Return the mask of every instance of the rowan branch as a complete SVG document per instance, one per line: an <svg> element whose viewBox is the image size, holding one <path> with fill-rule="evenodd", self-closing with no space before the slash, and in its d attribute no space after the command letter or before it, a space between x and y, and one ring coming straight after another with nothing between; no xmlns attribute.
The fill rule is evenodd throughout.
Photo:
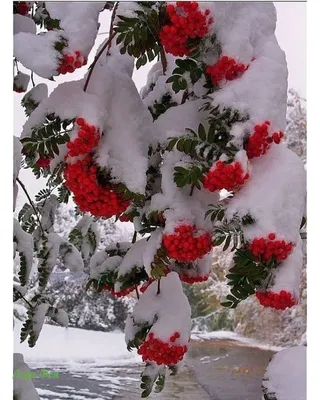
<svg viewBox="0 0 320 400"><path fill-rule="evenodd" d="M93 62L89 68L89 72L83 89L85 93L86 92L93 70L98 60L105 50L107 47L107 55L111 55L109 53L111 46L112 41L116 34L116 32L113 32L113 24L118 6L118 2L117 2L114 7L111 18L109 33L109 38L106 42L102 47L98 54L96 56Z"/></svg>
<svg viewBox="0 0 320 400"><path fill-rule="evenodd" d="M27 197L30 204L34 211L39 224L41 230L43 235L45 235L45 232L42 226L38 213L37 209L36 209L32 200L25 186L20 180L19 178L16 178L16 180L19 184L23 190Z"/></svg>

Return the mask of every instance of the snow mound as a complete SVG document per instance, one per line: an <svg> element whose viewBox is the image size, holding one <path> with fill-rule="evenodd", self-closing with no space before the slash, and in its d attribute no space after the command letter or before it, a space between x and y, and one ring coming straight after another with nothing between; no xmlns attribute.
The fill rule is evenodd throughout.
<svg viewBox="0 0 320 400"><path fill-rule="evenodd" d="M267 370L263 380L263 387L266 394L275 396L277 400L306 400L306 356L307 348L304 346L297 346L282 351L276 354L272 359L267 368Z"/></svg>

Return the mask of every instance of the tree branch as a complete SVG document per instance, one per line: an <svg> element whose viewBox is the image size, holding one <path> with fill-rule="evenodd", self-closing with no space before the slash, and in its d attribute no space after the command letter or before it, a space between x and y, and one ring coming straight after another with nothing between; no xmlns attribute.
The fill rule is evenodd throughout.
<svg viewBox="0 0 320 400"><path fill-rule="evenodd" d="M116 14L117 9L119 5L119 0L114 6L111 18L110 26L109 31L109 37L111 37L113 33L113 27L114 21ZM107 51L107 55L110 55L110 50L112 41L110 41Z"/></svg>
<svg viewBox="0 0 320 400"><path fill-rule="evenodd" d="M98 54L96 56L93 62L89 68L89 73L84 86L83 90L86 92L92 73L95 66L98 60L105 50L107 47L107 54L110 55L109 53L111 46L112 41L116 34L116 32L112 32L113 30L113 24L118 6L118 2L117 2L114 7L111 18L109 34L109 38L106 42L102 47Z"/></svg>
<svg viewBox="0 0 320 400"><path fill-rule="evenodd" d="M40 220L37 209L36 209L32 200L25 186L20 180L19 178L16 178L16 180L19 184L23 190L27 197L29 202L33 209L36 215L36 217L38 221L39 225L43 235L45 235L45 233Z"/></svg>
<svg viewBox="0 0 320 400"><path fill-rule="evenodd" d="M98 60L105 50L116 34L115 31L111 37L109 37L109 38L96 56L94 60L89 69L89 73L83 89L85 93L87 88L94 68Z"/></svg>
<svg viewBox="0 0 320 400"><path fill-rule="evenodd" d="M14 289L16 293L17 293L19 298L24 300L28 305L32 310L34 307L35 306L32 306L30 302L27 300L25 298L17 289Z"/></svg>

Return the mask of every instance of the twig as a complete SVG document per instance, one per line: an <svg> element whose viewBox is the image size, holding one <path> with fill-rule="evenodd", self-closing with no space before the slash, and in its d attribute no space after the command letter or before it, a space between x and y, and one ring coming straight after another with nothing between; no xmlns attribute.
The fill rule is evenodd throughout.
<svg viewBox="0 0 320 400"><path fill-rule="evenodd" d="M90 67L88 76L84 86L84 93L86 90L91 77L94 67L98 60L105 50L116 34L116 32L115 31L112 35L107 41L96 56L93 62Z"/></svg>
<svg viewBox="0 0 320 400"><path fill-rule="evenodd" d="M162 45L161 44L160 51L160 56L163 72L163 74L165 74L167 67L167 62L165 52Z"/></svg>
<svg viewBox="0 0 320 400"><path fill-rule="evenodd" d="M106 42L102 47L98 54L96 56L93 62L89 68L89 72L83 89L85 93L86 92L93 70L98 60L105 50L107 48L108 48L107 53L108 55L111 45L111 43L116 34L116 32L111 33L113 29L113 24L115 17L116 11L118 6L118 2L114 7L111 19L110 26L110 33L109 38Z"/></svg>
<svg viewBox="0 0 320 400"><path fill-rule="evenodd" d="M29 202L33 209L36 215L37 219L39 223L39 225L43 235L45 235L44 229L43 228L39 217L38 212L35 207L27 190L25 186L20 180L18 177L16 180L19 184L25 193L29 201Z"/></svg>
<svg viewBox="0 0 320 400"><path fill-rule="evenodd" d="M188 195L192 196L194 189L195 185L192 185L191 187L190 194Z"/></svg>
<svg viewBox="0 0 320 400"><path fill-rule="evenodd" d="M157 295L161 294L160 293L160 284L161 278L159 278L158 281Z"/></svg>
<svg viewBox="0 0 320 400"><path fill-rule="evenodd" d="M31 81L34 88L35 86L34 77L34 73L32 70L31 75Z"/></svg>
<svg viewBox="0 0 320 400"><path fill-rule="evenodd" d="M137 298L139 301L140 295L139 297L139 293L137 289L137 286L135 286L136 296L137 294Z"/></svg>
<svg viewBox="0 0 320 400"><path fill-rule="evenodd" d="M29 303L29 301L25 299L23 295L16 289L15 288L16 294L17 292L19 298L24 300L32 310L34 308L35 307L30 304L32 303Z"/></svg>
<svg viewBox="0 0 320 400"><path fill-rule="evenodd" d="M132 239L132 244L136 243L137 235L137 231L135 231Z"/></svg>
<svg viewBox="0 0 320 400"><path fill-rule="evenodd" d="M109 31L109 37L111 37L113 33L113 25L115 18L117 9L119 5L119 0L114 6L111 18L110 26ZM107 55L110 55L110 50L112 41L110 41L107 51Z"/></svg>

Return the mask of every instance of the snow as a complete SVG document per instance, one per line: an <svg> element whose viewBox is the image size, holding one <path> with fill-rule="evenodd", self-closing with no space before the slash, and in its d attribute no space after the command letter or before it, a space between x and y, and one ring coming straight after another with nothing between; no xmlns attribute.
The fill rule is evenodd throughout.
<svg viewBox="0 0 320 400"><path fill-rule="evenodd" d="M133 67L133 60L123 58L116 53L117 49L112 49L112 55L107 57L104 64L101 61L94 70L88 88L88 93L97 93L101 102L105 105L104 111L105 115L104 133L97 150L96 160L99 165L106 168L111 168L111 175L115 178L115 182L123 182L131 192L144 194L146 183L147 157L148 145L145 139L153 129L151 116L147 109L143 104L135 85L131 78ZM134 167L135 174L131 174Z"/></svg>
<svg viewBox="0 0 320 400"><path fill-rule="evenodd" d="M43 204L41 208L41 223L44 230L48 232L53 232L54 217L56 213L57 207L59 206L59 202L57 196L51 193L50 197L43 201Z"/></svg>
<svg viewBox="0 0 320 400"><path fill-rule="evenodd" d="M27 32L32 34L36 34L36 25L32 18L18 14L14 14L13 17L13 33L14 35L20 32Z"/></svg>
<svg viewBox="0 0 320 400"><path fill-rule="evenodd" d="M36 342L39 336L43 326L46 315L50 306L50 304L46 303L42 303L36 306L34 317L33 315L32 320L32 330L34 341Z"/></svg>
<svg viewBox="0 0 320 400"><path fill-rule="evenodd" d="M69 322L68 314L62 309L55 309L55 312L52 319L55 321L60 325L64 327L67 327Z"/></svg>
<svg viewBox="0 0 320 400"><path fill-rule="evenodd" d="M281 290L285 290L291 293L296 300L296 302L299 298L299 288L301 280L301 275L303 264L303 260L302 241L299 236L295 247L292 252L287 259L282 262L280 266L275 272L274 282L271 286L273 293L280 293Z"/></svg>
<svg viewBox="0 0 320 400"><path fill-rule="evenodd" d="M87 331L82 329L72 328L62 328L57 326L47 325L43 325L42 331L35 347L31 349L26 342L20 343L19 336L21 327L21 323L17 320L14 332L14 350L24 353L26 361L29 365L40 367L46 367L52 363L68 365L68 371L75 370L77 367L83 370L90 367L90 363L106 366L117 366L135 364L140 362L141 358L134 351L130 353L127 351L124 339L124 334L120 332L107 332ZM55 346L50 345L54 340Z"/></svg>
<svg viewBox="0 0 320 400"><path fill-rule="evenodd" d="M34 101L37 105L43 100L48 97L48 88L46 84L44 83L40 83L34 87L23 97L22 102L24 102L30 100L30 99Z"/></svg>
<svg viewBox="0 0 320 400"><path fill-rule="evenodd" d="M59 25L68 41L68 44L66 53L78 51L85 57L87 57L94 44L98 29L98 19L100 11L104 8L104 2L94 2L90 3L86 2L81 3L77 2L67 2L63 3L57 2L47 2L46 6L51 18L60 20Z"/></svg>
<svg viewBox="0 0 320 400"><path fill-rule="evenodd" d="M186 128L197 130L200 123L202 123L207 115L208 114L198 109L209 100L197 99L199 100L190 101L178 106L171 108L163 114L155 121L153 126L154 138L155 141L164 142L170 137L177 137L186 134L185 129ZM155 89L150 93L156 93Z"/></svg>
<svg viewBox="0 0 320 400"><path fill-rule="evenodd" d="M29 75L25 74L21 72L18 72L16 76L14 78L14 87L15 87L22 90L24 92L27 90L30 79Z"/></svg>
<svg viewBox="0 0 320 400"><path fill-rule="evenodd" d="M18 221L14 218L13 233L16 240L16 250L24 257L26 266L26 273L25 271L26 282L28 281L30 273L32 268L33 258L33 239L32 235L24 231L21 227Z"/></svg>
<svg viewBox="0 0 320 400"><path fill-rule="evenodd" d="M133 244L127 253L124 257L118 269L118 277L119 277L126 274L131 272L131 271L134 267L138 267L142 268L143 266L143 253L145 249L146 243L146 239L140 239L135 243Z"/></svg>
<svg viewBox="0 0 320 400"><path fill-rule="evenodd" d="M18 194L18 187L16 183L16 180L18 177L21 165L22 156L21 149L22 151L22 146L20 141L19 140L16 136L13 136L13 183L14 187L13 200L13 210L15 210L17 196Z"/></svg>
<svg viewBox="0 0 320 400"><path fill-rule="evenodd" d="M144 267L149 276L151 275L151 264L157 251L161 246L162 245L163 229L158 228L154 231L151 234L148 240L145 244L145 248L144 249L142 258Z"/></svg>
<svg viewBox="0 0 320 400"><path fill-rule="evenodd" d="M263 387L266 388L266 393L274 394L277 400L306 400L306 358L307 348L304 346L298 346L286 349L276 354L272 359L268 366L263 382Z"/></svg>
<svg viewBox="0 0 320 400"><path fill-rule="evenodd" d="M285 55L278 45L275 35L276 17L275 6L271 3L244 3L235 2L231 3L215 2L208 4L208 8L212 10L215 20L213 25L219 41L222 47L222 55L226 55L250 66L240 79L236 79L225 84L222 89L213 94L213 103L217 105L231 107L240 111L249 113L250 117L249 126L246 122L242 128L264 122L267 118L271 123L272 132L285 129L286 119L287 78L288 74ZM255 60L251 61L254 56Z"/></svg>
<svg viewBox="0 0 320 400"><path fill-rule="evenodd" d="M63 260L65 268L69 269L72 273L77 273L82 271L84 267L84 263L80 253L77 248L73 245L69 243L67 243L67 250L63 256ZM60 251L61 253L61 248Z"/></svg>
<svg viewBox="0 0 320 400"><path fill-rule="evenodd" d="M13 391L19 400L40 400L39 396L33 384L31 379L23 379L16 377L13 380ZM22 354L18 353L13 353L13 370L18 376L18 373L26 374L30 377L31 371L27 364L24 362L24 358Z"/></svg>
<svg viewBox="0 0 320 400"><path fill-rule="evenodd" d="M277 352L285 349L285 347L277 346L273 346L269 344L263 343L250 338L244 337L234 332L228 331L201 332L192 331L191 336L191 340L194 341L217 340L232 340L243 344L244 346L249 347L258 348L262 350L268 350Z"/></svg>
<svg viewBox="0 0 320 400"><path fill-rule="evenodd" d="M77 117L83 117L88 123L93 125L98 128L101 128L105 110L102 107L100 99L96 96L83 91L83 80L79 81L65 82L59 85L50 95L46 100L45 98L32 114L24 125L21 136L22 138L31 136L31 131L33 127L40 126L45 120L46 115L55 114L59 116L61 120L71 120Z"/></svg>
<svg viewBox="0 0 320 400"><path fill-rule="evenodd" d="M252 160L252 170L250 178L238 193L229 202L227 213L228 219L237 213L240 217L249 213L256 221L256 223L244 227L244 234L246 239L251 240L256 237L265 237L272 232L276 233L277 238L297 243L299 234L299 229L305 206L305 201L306 179L303 164L297 155L281 144L272 146L265 156Z"/></svg>
<svg viewBox="0 0 320 400"><path fill-rule="evenodd" d="M59 65L59 52L54 48L55 42L60 42L61 31L50 31L36 35L26 32L21 32L14 35L14 55L23 65L25 67L33 71L38 75L44 78L50 78L53 76L58 74L57 69Z"/></svg>
<svg viewBox="0 0 320 400"><path fill-rule="evenodd" d="M108 253L105 251L101 251L94 254L90 261L90 278L99 280L100 276L110 271L114 271L120 264L122 260L122 257L118 256L109 257Z"/></svg>
<svg viewBox="0 0 320 400"><path fill-rule="evenodd" d="M171 272L165 277L161 278L160 285L160 293L157 295L158 287L158 282L156 281L150 284L138 301L135 306L132 314L134 325L144 326L146 323L153 326L148 333L154 333L154 336L165 342L169 342L169 339L174 332L179 332L180 336L176 343L180 345L187 345L190 337L191 325L191 309L187 298L183 292L181 282L177 273ZM127 337L133 336L128 330Z"/></svg>

